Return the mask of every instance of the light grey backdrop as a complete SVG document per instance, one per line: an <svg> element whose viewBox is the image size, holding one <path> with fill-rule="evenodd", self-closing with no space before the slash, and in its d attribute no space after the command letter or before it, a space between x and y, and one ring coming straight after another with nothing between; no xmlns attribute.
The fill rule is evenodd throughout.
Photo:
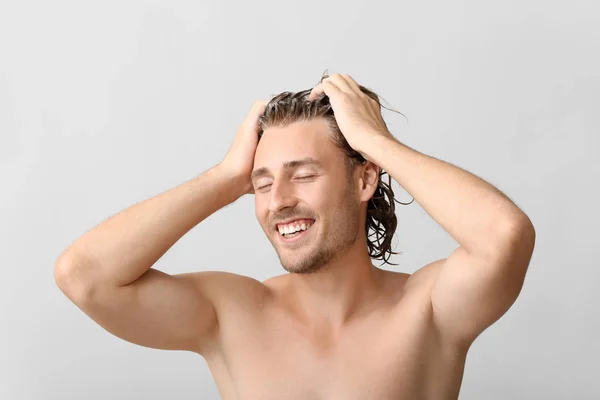
<svg viewBox="0 0 600 400"><path fill-rule="evenodd" d="M2 1L0 8L0 252L1 258L0 399L218 399L218 392L203 358L191 353L153 350L122 341L96 325L61 293L53 279L54 262L63 249L88 229L122 209L184 182L222 160L238 127L254 101L285 90L297 91L315 85L324 71L346 73L377 92L409 118L385 111L391 131L408 145L469 170L503 190L530 216L537 230L536 248L521 297L505 317L478 338L469 355L460 399L600 399L599 360L599 209L600 7L594 1L423 1L299 1L125 1L87 2ZM256 220L252 196L247 196L213 215L182 238L154 267L169 273L217 269L265 279L285 272ZM397 208L399 223L394 241L396 270L408 272L450 253L458 244L415 203ZM405 203L412 198L394 182L398 198Z"/></svg>

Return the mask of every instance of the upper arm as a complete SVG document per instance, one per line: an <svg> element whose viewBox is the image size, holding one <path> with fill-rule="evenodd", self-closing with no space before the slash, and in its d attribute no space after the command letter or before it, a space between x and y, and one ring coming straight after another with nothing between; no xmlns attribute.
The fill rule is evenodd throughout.
<svg viewBox="0 0 600 400"><path fill-rule="evenodd" d="M208 344L213 338L218 322L214 301L214 294L220 289L224 289L226 278L223 273L210 271L170 275L151 267L147 272L135 281L125 286L113 287L106 285L90 285L83 288L74 288L66 283L58 286L84 313L109 332L120 338L132 343L147 347L168 350L186 350L201 353L203 346Z"/></svg>
<svg viewBox="0 0 600 400"><path fill-rule="evenodd" d="M501 317L512 305L520 293L531 257L536 233L532 230L522 234L516 234L508 239L511 246L505 246L494 256L473 255L460 246L446 259L439 260L433 263L439 264L439 273L432 288L431 298L434 322L442 336L455 342L470 343L482 332Z"/></svg>

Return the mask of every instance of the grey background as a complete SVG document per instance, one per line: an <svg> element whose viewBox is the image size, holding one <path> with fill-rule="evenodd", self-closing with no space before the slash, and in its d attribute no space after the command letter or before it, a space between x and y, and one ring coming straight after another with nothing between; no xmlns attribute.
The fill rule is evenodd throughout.
<svg viewBox="0 0 600 400"><path fill-rule="evenodd" d="M79 2L1 1L0 8L0 262L2 274L0 297L0 399L218 399L218 393L204 359L192 353L154 350L122 341L96 325L61 293L53 279L54 262L65 247L90 228L124 208L180 184L221 161L252 102L286 90L296 91L315 86L323 71L346 73L378 93L409 118L384 111L391 132L409 146L467 169L503 190L530 216L537 230L536 247L522 294L511 310L477 339L468 356L460 399L600 399L599 367L600 348L598 242L600 95L600 6L594 1L455 1L451 2L379 1L296 2L140 1ZM169 273L219 269L263 279L285 273L254 216L254 197L245 196L198 225L169 250L154 267ZM410 273L425 264L448 255L458 244L416 203L398 207L399 226L393 242L398 266L384 267ZM394 182L397 198L405 203L412 198Z"/></svg>

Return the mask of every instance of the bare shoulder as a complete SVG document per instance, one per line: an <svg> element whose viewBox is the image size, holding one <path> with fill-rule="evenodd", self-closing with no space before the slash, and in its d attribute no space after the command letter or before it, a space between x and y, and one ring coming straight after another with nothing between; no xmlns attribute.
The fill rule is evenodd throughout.
<svg viewBox="0 0 600 400"><path fill-rule="evenodd" d="M431 289L440 271L441 265L441 259L428 264L418 269L413 274L380 269L385 283L385 288L390 290L390 293L414 294L414 292L425 293Z"/></svg>
<svg viewBox="0 0 600 400"><path fill-rule="evenodd" d="M410 275L406 283L408 289L430 294L443 265L443 260L437 260L423 266Z"/></svg>
<svg viewBox="0 0 600 400"><path fill-rule="evenodd" d="M403 322L406 315L406 310L413 310L408 313L410 314L414 311L418 311L424 315L430 315L432 310L431 307L431 293L441 269L441 263L437 261L421 266L413 274L390 271L385 271L384 277L390 298L392 299Z"/></svg>
<svg viewBox="0 0 600 400"><path fill-rule="evenodd" d="M283 288L286 283L289 276L289 274L284 274L282 275L274 276L263 281L263 285L271 291L275 291L279 289Z"/></svg>
<svg viewBox="0 0 600 400"><path fill-rule="evenodd" d="M230 321L237 321L245 315L250 318L256 317L270 296L270 289L260 281L245 275L222 271L198 271L182 274L182 278L191 282L202 297L209 300L215 311L218 323L213 335L206 340L199 353L206 357L220 347L221 333L225 326L231 325Z"/></svg>
<svg viewBox="0 0 600 400"><path fill-rule="evenodd" d="M229 300L242 299L245 301L252 299L259 299L268 294L268 287L259 281L249 276L223 271L201 271L185 274L196 286L201 293L206 293L213 301L217 305Z"/></svg>
<svg viewBox="0 0 600 400"><path fill-rule="evenodd" d="M225 321L238 318L240 313L253 314L253 311L258 311L263 308L266 301L271 297L270 289L260 281L248 276L229 272L219 271L202 271L186 274L196 287L198 291L211 301L214 308L220 325Z"/></svg>

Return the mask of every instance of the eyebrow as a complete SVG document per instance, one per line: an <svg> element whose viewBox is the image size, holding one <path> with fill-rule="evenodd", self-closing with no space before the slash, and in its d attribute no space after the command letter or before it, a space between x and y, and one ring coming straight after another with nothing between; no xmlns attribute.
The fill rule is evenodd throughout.
<svg viewBox="0 0 600 400"><path fill-rule="evenodd" d="M314 165L322 168L323 166L322 162L311 157L306 157L306 158L284 162L283 167L284 170L289 170L297 168L301 166L308 165ZM266 175L270 173L269 169L265 167L262 167L257 169L251 173L251 180Z"/></svg>

